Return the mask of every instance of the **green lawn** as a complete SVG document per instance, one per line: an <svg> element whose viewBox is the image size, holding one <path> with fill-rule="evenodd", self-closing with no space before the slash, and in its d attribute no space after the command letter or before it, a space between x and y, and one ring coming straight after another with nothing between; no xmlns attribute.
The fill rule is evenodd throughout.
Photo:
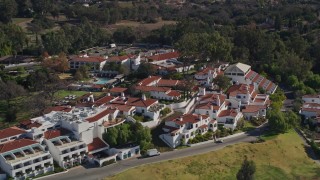
<svg viewBox="0 0 320 180"><path fill-rule="evenodd" d="M60 90L62 91L58 91L55 95L56 98L61 99L65 99L63 98L69 95L77 95L75 96L79 97L90 92L85 91L74 91L64 90ZM95 96L99 96L103 94L103 92L92 92Z"/></svg>
<svg viewBox="0 0 320 180"><path fill-rule="evenodd" d="M31 18L13 18L12 20L13 24L17 24L30 21L31 20L33 19Z"/></svg>
<svg viewBox="0 0 320 180"><path fill-rule="evenodd" d="M258 179L318 179L320 175L320 166L310 159L306 154L303 143L299 136L293 131L276 136L272 139L262 143L250 144L252 143L245 143L229 146L221 150L191 157L189 157L158 163L146 165L131 169L120 174L114 176L106 179L113 179L122 180L130 179L134 180L161 179L222 179L228 179L232 180L236 179L236 174L240 167L245 155L256 163L257 169L255 176Z"/></svg>

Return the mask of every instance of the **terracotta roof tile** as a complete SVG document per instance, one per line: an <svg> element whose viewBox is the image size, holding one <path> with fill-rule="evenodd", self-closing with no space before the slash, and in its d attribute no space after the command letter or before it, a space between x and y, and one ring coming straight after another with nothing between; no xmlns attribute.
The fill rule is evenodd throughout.
<svg viewBox="0 0 320 180"><path fill-rule="evenodd" d="M115 109L106 109L92 117L87 118L86 121L88 121L90 123L97 121L102 118L110 114L115 112Z"/></svg>
<svg viewBox="0 0 320 180"><path fill-rule="evenodd" d="M14 126L13 127L5 128L7 129L0 130L0 139L2 139L18 135L26 133L26 131Z"/></svg>
<svg viewBox="0 0 320 180"><path fill-rule="evenodd" d="M89 152L101 149L109 146L104 142L104 141L97 137L98 138L94 138L92 143L88 144L88 150Z"/></svg>
<svg viewBox="0 0 320 180"><path fill-rule="evenodd" d="M172 52L160 54L147 57L149 59L153 61L160 61L164 60L175 59L179 58L180 53L179 55L179 53L175 51L176 52Z"/></svg>
<svg viewBox="0 0 320 180"><path fill-rule="evenodd" d="M57 137L67 135L71 133L72 133L72 132L68 130L63 128L58 128L60 129L51 130L47 130L49 131L44 132L44 138L48 139L52 139Z"/></svg>
<svg viewBox="0 0 320 180"><path fill-rule="evenodd" d="M28 139L18 139L20 140L11 141L4 144L1 144L0 147L0 153L2 153L6 152L20 148L34 144L37 144L38 142Z"/></svg>
<svg viewBox="0 0 320 180"><path fill-rule="evenodd" d="M74 57L69 61L76 62L87 62L100 63L104 61L105 61L107 60L102 57Z"/></svg>
<svg viewBox="0 0 320 180"><path fill-rule="evenodd" d="M158 81L162 78L159 76L151 76L149 77L144 79L137 83L138 86L147 86L151 83L155 81Z"/></svg>
<svg viewBox="0 0 320 180"><path fill-rule="evenodd" d="M167 95L173 97L180 97L181 95L181 93L180 92L175 90L171 90Z"/></svg>
<svg viewBox="0 0 320 180"><path fill-rule="evenodd" d="M107 61L112 62L117 62L126 60L131 58L135 56L130 54L128 55L118 56L114 56L108 57Z"/></svg>
<svg viewBox="0 0 320 180"><path fill-rule="evenodd" d="M128 88L115 87L111 89L108 91L114 93L119 93L124 92L128 90Z"/></svg>

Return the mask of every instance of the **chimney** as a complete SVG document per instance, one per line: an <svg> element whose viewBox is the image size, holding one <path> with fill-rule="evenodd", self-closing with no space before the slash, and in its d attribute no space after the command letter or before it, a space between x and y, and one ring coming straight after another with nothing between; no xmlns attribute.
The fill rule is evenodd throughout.
<svg viewBox="0 0 320 180"><path fill-rule="evenodd" d="M124 92L121 92L121 97L125 97L125 96Z"/></svg>
<svg viewBox="0 0 320 180"><path fill-rule="evenodd" d="M202 115L199 115L199 120L202 121Z"/></svg>
<svg viewBox="0 0 320 180"><path fill-rule="evenodd" d="M144 94L142 94L142 100L146 101L144 100L146 100L146 95Z"/></svg>
<svg viewBox="0 0 320 180"><path fill-rule="evenodd" d="M236 81L236 85L239 85L239 81Z"/></svg>
<svg viewBox="0 0 320 180"><path fill-rule="evenodd" d="M218 94L216 100L217 101L217 105L220 106L220 98Z"/></svg>
<svg viewBox="0 0 320 180"><path fill-rule="evenodd" d="M94 97L92 93L89 97L90 100L93 104L94 102Z"/></svg>
<svg viewBox="0 0 320 180"><path fill-rule="evenodd" d="M206 89L202 87L199 87L199 95L203 96L206 95Z"/></svg>
<svg viewBox="0 0 320 180"><path fill-rule="evenodd" d="M111 94L109 93L105 94L108 96L111 96Z"/></svg>
<svg viewBox="0 0 320 180"><path fill-rule="evenodd" d="M183 118L181 117L180 116L178 120L180 121L183 121Z"/></svg>

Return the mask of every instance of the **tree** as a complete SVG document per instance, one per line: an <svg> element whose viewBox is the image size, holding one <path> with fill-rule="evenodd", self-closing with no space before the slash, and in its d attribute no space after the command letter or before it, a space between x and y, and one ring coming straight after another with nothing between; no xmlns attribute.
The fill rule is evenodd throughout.
<svg viewBox="0 0 320 180"><path fill-rule="evenodd" d="M136 72L136 76L141 79L146 78L151 75L155 74L156 72L156 70L154 66L153 66L149 63L144 63L140 64L140 65Z"/></svg>
<svg viewBox="0 0 320 180"><path fill-rule="evenodd" d="M105 136L103 137L106 142L112 146L115 146L119 143L117 142L119 131L117 127L111 127L113 128L108 128L107 132L103 135Z"/></svg>
<svg viewBox="0 0 320 180"><path fill-rule="evenodd" d="M65 53L61 52L56 60L57 62L57 66L54 68L58 71L63 73L70 69L69 64L67 57Z"/></svg>
<svg viewBox="0 0 320 180"><path fill-rule="evenodd" d="M113 35L113 40L114 38L115 42L120 43L133 43L136 39L136 37L133 30L129 27L122 27L120 28L119 28L115 31Z"/></svg>
<svg viewBox="0 0 320 180"><path fill-rule="evenodd" d="M282 27L282 19L280 15L281 14L277 14L275 18L275 21L274 26L276 30L280 31Z"/></svg>
<svg viewBox="0 0 320 180"><path fill-rule="evenodd" d="M118 134L117 143L120 144L126 144L128 142L131 135L130 126L129 124L122 124L119 129Z"/></svg>
<svg viewBox="0 0 320 180"><path fill-rule="evenodd" d="M21 86L17 84L13 81L4 82L0 80L0 100L5 100L7 104L7 106L10 110L11 105L11 101L18 97L22 96L26 94L26 90Z"/></svg>
<svg viewBox="0 0 320 180"><path fill-rule="evenodd" d="M47 14L47 13L51 11L54 6L53 5L53 1L51 0L31 0L33 9L37 15L45 17Z"/></svg>
<svg viewBox="0 0 320 180"><path fill-rule="evenodd" d="M253 180L254 178L254 174L256 170L256 166L254 162L252 160L248 160L246 156L245 157L245 158L243 162L240 170L238 171L237 176L237 180Z"/></svg>
<svg viewBox="0 0 320 180"><path fill-rule="evenodd" d="M13 17L17 14L17 4L15 0L0 0L0 21L6 24L7 23L11 22Z"/></svg>
<svg viewBox="0 0 320 180"><path fill-rule="evenodd" d="M55 32L50 32L41 36L43 44L44 47L47 52L52 55L55 55L61 52L68 52L68 50L70 47L70 43L67 38L64 32L62 31L59 31Z"/></svg>
<svg viewBox="0 0 320 180"><path fill-rule="evenodd" d="M220 91L225 89L229 87L231 85L231 81L230 78L226 77L228 76L221 75L219 75L213 80L216 85L218 85L218 86L220 90Z"/></svg>

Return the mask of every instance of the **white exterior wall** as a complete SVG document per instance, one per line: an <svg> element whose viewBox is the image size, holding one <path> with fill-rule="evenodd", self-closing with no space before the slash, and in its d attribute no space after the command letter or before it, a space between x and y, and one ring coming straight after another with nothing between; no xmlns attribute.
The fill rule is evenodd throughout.
<svg viewBox="0 0 320 180"><path fill-rule="evenodd" d="M64 165L65 161L64 160L65 157L69 157L71 161L72 159L72 155L76 154L76 155L80 156L80 152L86 152L87 154L88 150L87 147L85 143L80 141L76 143L73 143L68 146L62 147L56 146L49 140L45 140L46 143L50 152L51 153L53 158L61 167L65 168ZM66 151L66 153L61 153L64 151ZM74 149L72 152L71 149L74 148ZM82 148L79 147L82 146Z"/></svg>
<svg viewBox="0 0 320 180"><path fill-rule="evenodd" d="M0 155L0 165L1 169L12 177L15 177L17 172L27 173L26 172L26 170L32 168L30 169L35 170L35 167L41 165L44 169L41 171L35 173L38 174L42 174L49 171L53 171L55 169L52 167L45 168L44 164L47 163L53 164L53 160L49 152L43 152L39 154L39 155L24 159L22 158L17 158L22 160L13 163L9 163L11 162L6 161L2 155ZM19 165L22 167L15 169L13 168L16 166ZM29 162L31 163L28 165L24 166L24 163L26 163ZM39 162L35 162L33 161L37 159L41 160ZM44 157L48 157L50 158L43 160L42 158ZM7 154L5 153L4 153L2 154Z"/></svg>
<svg viewBox="0 0 320 180"><path fill-rule="evenodd" d="M301 110L300 114L303 115L307 118L316 117L318 114L318 112L314 111L303 111Z"/></svg>
<svg viewBox="0 0 320 180"><path fill-rule="evenodd" d="M320 98L313 98L309 97L311 98L307 97L303 97L302 100L306 103L315 103L320 104Z"/></svg>
<svg viewBox="0 0 320 180"><path fill-rule="evenodd" d="M21 135L21 134L13 136L12 136L1 139L0 140L0 144L6 143L10 141L12 141L22 136Z"/></svg>

